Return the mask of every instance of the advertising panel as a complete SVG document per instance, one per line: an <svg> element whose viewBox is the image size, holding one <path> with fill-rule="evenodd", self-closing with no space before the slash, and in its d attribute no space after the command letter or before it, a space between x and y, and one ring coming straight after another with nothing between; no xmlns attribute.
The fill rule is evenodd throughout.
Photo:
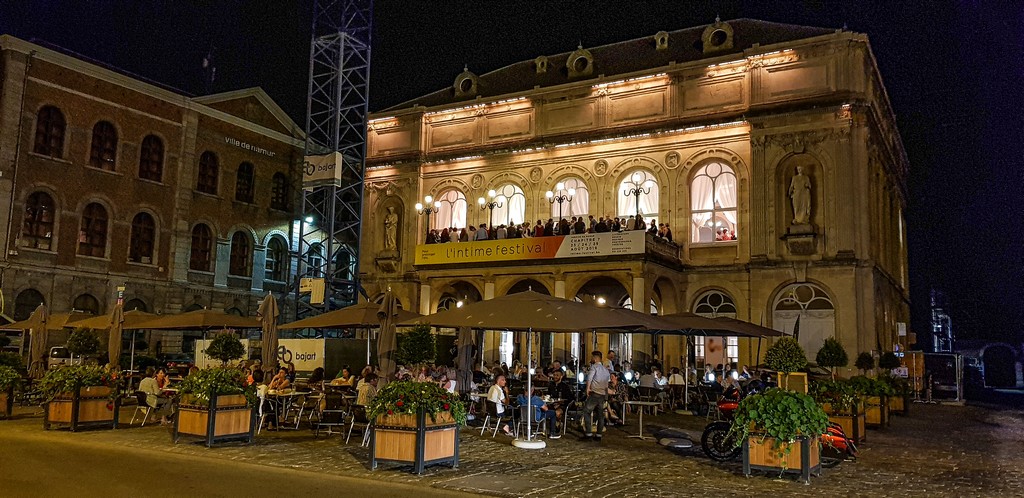
<svg viewBox="0 0 1024 498"><path fill-rule="evenodd" d="M483 263L503 261L535 260L637 254L644 253L645 232L638 230L621 232L581 234L572 235L494 240L461 243L427 244L416 246L415 265L475 263Z"/></svg>

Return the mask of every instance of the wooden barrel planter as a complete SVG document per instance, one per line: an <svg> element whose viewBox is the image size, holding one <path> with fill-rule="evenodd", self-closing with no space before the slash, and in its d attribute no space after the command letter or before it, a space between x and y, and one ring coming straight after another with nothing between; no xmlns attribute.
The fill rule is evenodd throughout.
<svg viewBox="0 0 1024 498"><path fill-rule="evenodd" d="M866 396L862 397L865 408L865 422L868 427L875 428L882 428L888 426L889 420L888 397L884 396Z"/></svg>
<svg viewBox="0 0 1024 498"><path fill-rule="evenodd" d="M785 388L791 391L807 394L809 391L809 383L807 373L795 372L789 374L786 378L782 372L777 372L777 383L778 387L783 388L785 385Z"/></svg>
<svg viewBox="0 0 1024 498"><path fill-rule="evenodd" d="M8 419L12 417L14 396L14 387L12 386L0 392L0 415Z"/></svg>
<svg viewBox="0 0 1024 498"><path fill-rule="evenodd" d="M231 441L244 441L251 444L254 436L256 417L256 411L249 405L245 396L240 394L210 396L210 404L201 404L192 399L183 400L178 406L174 419L173 441L177 443L181 435L198 437L205 440L207 448L216 443Z"/></svg>
<svg viewBox="0 0 1024 498"><path fill-rule="evenodd" d="M759 470L782 473L790 473L799 474L804 483L809 483L811 474L820 474L820 437L799 437L795 443L781 443L781 448L776 445L776 439L753 434L743 442L743 474L749 477L752 470ZM783 456L779 455L780 451L784 451L788 445L790 451Z"/></svg>
<svg viewBox="0 0 1024 498"><path fill-rule="evenodd" d="M454 469L458 467L459 449L459 426L449 412L437 413L434 421L422 411L415 415L407 414L381 415L375 420L371 435L370 448L371 468L376 469L378 463L392 463L411 464L417 474L421 474L426 466L441 463L450 463Z"/></svg>
<svg viewBox="0 0 1024 498"><path fill-rule="evenodd" d="M44 405L44 417L43 426L45 430L49 430L53 425L67 426L72 431L89 428L116 428L118 423L118 414L120 406L119 398L111 399L112 388L103 386L80 387L78 391L61 393Z"/></svg>
<svg viewBox="0 0 1024 498"><path fill-rule="evenodd" d="M833 409L829 403L823 403L822 408L828 415L829 421L840 425L847 437L856 443L866 442L866 414L863 403L858 403L854 409L841 411Z"/></svg>

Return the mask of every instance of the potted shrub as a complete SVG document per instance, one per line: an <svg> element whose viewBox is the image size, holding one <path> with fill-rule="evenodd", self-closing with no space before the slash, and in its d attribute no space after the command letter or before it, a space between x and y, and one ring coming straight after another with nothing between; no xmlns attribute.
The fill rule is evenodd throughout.
<svg viewBox="0 0 1024 498"><path fill-rule="evenodd" d="M246 352L245 346L241 342L232 332L223 332L218 334L212 339L207 347L203 352L209 356L222 362L222 366L226 366L230 361L244 357Z"/></svg>
<svg viewBox="0 0 1024 498"><path fill-rule="evenodd" d="M791 337L783 337L774 343L766 352L765 362L768 367L779 372L779 386L784 389L792 389L807 393L807 373L795 373L807 365L807 361L805 353L797 340Z"/></svg>
<svg viewBox="0 0 1024 498"><path fill-rule="evenodd" d="M14 394L15 388L20 386L22 378L18 371L11 367L6 365L0 365L0 416L7 418L12 417Z"/></svg>
<svg viewBox="0 0 1024 498"><path fill-rule="evenodd" d="M200 370L186 377L179 386L179 404L174 419L173 441L177 443L181 435L196 436L204 439L208 447L218 442L242 440L251 444L255 430L257 398L254 386L247 386L245 377L242 371L229 367L217 367Z"/></svg>
<svg viewBox="0 0 1024 498"><path fill-rule="evenodd" d="M85 363L84 356L88 354L94 354L98 351L100 344L99 338L93 330L86 328L77 328L69 336L66 345L69 353L71 353L71 363L73 364L75 355L81 357L80 363Z"/></svg>
<svg viewBox="0 0 1024 498"><path fill-rule="evenodd" d="M828 417L814 399L805 394L784 389L770 389L762 393L749 396L741 401L735 413L731 431L736 431L736 441L743 446L743 473L749 477L751 470L762 470L799 473L804 482L809 482L811 472L820 472L820 437L827 430Z"/></svg>
<svg viewBox="0 0 1024 498"><path fill-rule="evenodd" d="M48 370L39 382L39 388L45 400L44 429L48 429L54 424L67 425L72 432L82 428L116 428L118 423L119 401L116 388L116 381L102 368L96 365L70 365Z"/></svg>
<svg viewBox="0 0 1024 498"><path fill-rule="evenodd" d="M885 382L872 378L864 376L855 376L849 380L856 393L861 397L865 407L865 423L870 427L878 428L887 426L889 422L888 411L888 399L892 392L891 388Z"/></svg>
<svg viewBox="0 0 1024 498"><path fill-rule="evenodd" d="M466 410L457 394L452 394L435 384L410 381L398 381L389 383L376 394L368 408L368 416L373 423L370 445L371 468L375 469L380 462L412 464L416 473L422 473L425 466L440 463L450 463L453 468L458 466L459 446L459 427L466 423Z"/></svg>
<svg viewBox="0 0 1024 498"><path fill-rule="evenodd" d="M875 366L875 362L874 358L870 352L861 352L858 356L855 362L855 367L861 371L862 375L866 376L869 370L873 370Z"/></svg>
<svg viewBox="0 0 1024 498"><path fill-rule="evenodd" d="M419 365L434 362L436 355L436 339L432 333L430 325L424 324L418 324L411 331L398 335L397 348L395 355L395 363L409 366Z"/></svg>
<svg viewBox="0 0 1024 498"><path fill-rule="evenodd" d="M810 394L822 407L828 416L829 421L840 425L848 436L855 442L862 442L866 440L865 419L864 405L851 384L846 381L815 381L811 383Z"/></svg>
<svg viewBox="0 0 1024 498"><path fill-rule="evenodd" d="M912 403L910 399L913 394L913 390L910 384L906 379L891 375L882 374L877 379L885 383L890 387L891 394L888 399L888 404L889 412L893 414L907 415L909 406Z"/></svg>
<svg viewBox="0 0 1024 498"><path fill-rule="evenodd" d="M842 344L836 338L827 338L822 346L817 353L815 360L818 366L829 369L834 381L836 378L836 369L848 366L848 356Z"/></svg>

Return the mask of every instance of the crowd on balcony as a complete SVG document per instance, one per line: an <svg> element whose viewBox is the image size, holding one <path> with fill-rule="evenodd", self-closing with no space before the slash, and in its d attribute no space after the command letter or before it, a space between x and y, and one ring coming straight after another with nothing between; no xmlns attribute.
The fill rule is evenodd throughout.
<svg viewBox="0 0 1024 498"><path fill-rule="evenodd" d="M582 216L573 216L569 219L563 218L556 223L553 218L549 218L546 223L539 219L532 228L529 223L489 225L481 223L477 228L471 225L465 228L450 227L441 229L433 229L429 232L426 240L426 244L468 242L473 241L538 237L591 233L618 232L630 230L644 230L658 240L674 243L672 231L668 223L658 223L653 219L649 222L645 221L641 215L625 217L601 217L597 219L592 214L586 218Z"/></svg>

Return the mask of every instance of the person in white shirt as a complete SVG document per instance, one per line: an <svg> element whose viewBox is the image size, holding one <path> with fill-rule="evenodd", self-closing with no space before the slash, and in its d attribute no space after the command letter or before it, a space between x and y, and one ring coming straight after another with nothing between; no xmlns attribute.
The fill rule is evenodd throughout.
<svg viewBox="0 0 1024 498"><path fill-rule="evenodd" d="M487 400L496 404L499 417L503 415L505 410L505 406L509 403L508 395L505 389L506 379L503 374L499 374L496 378L494 383L488 391ZM502 428L503 432L509 436L514 436L513 435L508 424L505 424Z"/></svg>
<svg viewBox="0 0 1024 498"><path fill-rule="evenodd" d="M157 415L161 416L161 425L166 425L169 423L168 416L171 412L171 408L170 399L164 396L155 376L156 370L152 367L146 368L146 377L140 382L139 391L146 394L146 404L155 409Z"/></svg>

